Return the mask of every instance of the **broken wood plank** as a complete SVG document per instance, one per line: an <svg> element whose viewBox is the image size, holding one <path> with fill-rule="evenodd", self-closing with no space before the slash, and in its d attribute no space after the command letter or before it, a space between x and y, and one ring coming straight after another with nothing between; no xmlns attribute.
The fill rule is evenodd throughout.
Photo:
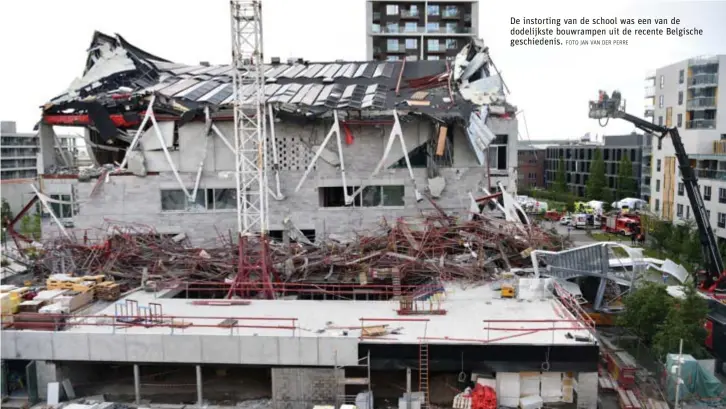
<svg viewBox="0 0 726 409"><path fill-rule="evenodd" d="M436 155L439 156L443 156L445 151L447 135L448 128L447 127L443 125L439 127L439 132L436 151Z"/></svg>
<svg viewBox="0 0 726 409"><path fill-rule="evenodd" d="M230 328L235 326L238 324L238 320L232 318L228 318L228 319L223 320L217 325L220 327L226 328Z"/></svg>

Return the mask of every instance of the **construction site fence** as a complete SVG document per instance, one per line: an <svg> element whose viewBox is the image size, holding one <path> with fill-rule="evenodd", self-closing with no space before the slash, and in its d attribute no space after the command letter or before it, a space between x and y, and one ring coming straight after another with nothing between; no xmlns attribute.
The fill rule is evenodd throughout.
<svg viewBox="0 0 726 409"><path fill-rule="evenodd" d="M202 329L200 335L206 334L213 335L218 334L241 335L242 330L258 330L272 331L271 335L299 336L298 318L288 317L257 317L235 316L183 316L161 315L86 315L64 314L46 314L41 313L30 315L23 314L11 315L2 315L3 330L16 330L67 331L74 328L88 328L90 332L109 333L122 332L129 329L155 329L159 328L168 330L160 332L169 334L184 333L189 330Z"/></svg>
<svg viewBox="0 0 726 409"><path fill-rule="evenodd" d="M403 284L397 285L345 283L327 283L321 284L307 283L274 282L265 284L258 281L254 282L243 282L233 283L202 281L186 281L182 282L165 282L157 283L153 286L157 291L168 290L194 291L203 293L226 292L233 286L238 290L244 290L250 293L262 291L272 287L273 292L279 296L296 295L309 295L324 296L328 295L340 298L365 298L366 294L374 298L381 298L388 299L398 296L425 297L432 294L444 293L444 290L440 284Z"/></svg>

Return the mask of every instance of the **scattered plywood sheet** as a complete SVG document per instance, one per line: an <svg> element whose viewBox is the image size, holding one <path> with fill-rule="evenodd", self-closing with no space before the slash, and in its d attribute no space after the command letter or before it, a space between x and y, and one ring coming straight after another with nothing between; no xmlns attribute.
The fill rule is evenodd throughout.
<svg viewBox="0 0 726 409"><path fill-rule="evenodd" d="M438 139L437 143L436 154L438 156L443 156L445 151L446 145L447 136L448 128L445 126L440 126L439 129Z"/></svg>
<svg viewBox="0 0 726 409"><path fill-rule="evenodd" d="M374 326L367 326L361 327L361 335L365 337L373 337L382 336L387 334L387 325L376 325Z"/></svg>
<svg viewBox="0 0 726 409"><path fill-rule="evenodd" d="M410 106L430 106L432 102L428 101L423 101L411 100L407 100L407 104Z"/></svg>
<svg viewBox="0 0 726 409"><path fill-rule="evenodd" d="M412 100L424 100L429 94L429 92L427 91L417 91L409 98Z"/></svg>

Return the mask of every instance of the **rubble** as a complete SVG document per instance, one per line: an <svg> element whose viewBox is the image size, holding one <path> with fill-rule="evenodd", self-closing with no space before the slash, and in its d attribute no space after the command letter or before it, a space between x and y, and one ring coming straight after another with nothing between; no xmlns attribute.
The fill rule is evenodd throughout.
<svg viewBox="0 0 726 409"><path fill-rule="evenodd" d="M262 248L267 248L275 280L287 282L321 282L359 284L371 284L393 279L397 274L403 284L420 284L439 279L473 281L492 279L502 270L531 267L530 249L560 250L565 243L559 237L534 225L530 226L481 215L466 221L439 212L413 219L400 218L390 223L384 219L376 231L357 234L353 240L338 241L333 238L314 243L303 239L293 226L289 226L287 237L283 242L271 241L262 246L260 239L254 240L247 256L259 260ZM82 238L64 236L44 242L35 266L39 277L62 271L79 275L106 274L129 289L142 285L142 275L157 283L189 281L204 281L221 282L235 275L237 267L238 248L230 233L227 237L220 237L221 246L203 249L191 247L187 237L161 235L150 227L110 225L104 230L110 233L91 245L87 232Z"/></svg>

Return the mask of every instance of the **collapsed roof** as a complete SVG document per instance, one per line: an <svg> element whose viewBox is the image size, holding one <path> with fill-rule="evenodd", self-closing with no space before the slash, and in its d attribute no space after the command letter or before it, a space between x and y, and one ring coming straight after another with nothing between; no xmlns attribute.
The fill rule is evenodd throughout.
<svg viewBox="0 0 726 409"><path fill-rule="evenodd" d="M265 65L265 97L267 103L293 117L312 118L330 115L331 111L359 111L362 116L390 115L392 110L423 115L440 122L460 122L466 125L475 152L481 151L495 138L485 124L488 115L511 115L516 109L506 104L502 81L498 75L491 75L488 50L481 41L472 40L452 62L446 61L345 62L313 63L301 59L284 63L275 62ZM173 63L135 47L118 35L111 36L96 32L90 47L83 76L73 81L66 91L43 106L43 119L46 124L89 126L99 132L101 142L110 142L116 138L125 136L125 131L140 124L150 97L154 96L154 112L163 116L160 120L180 120L184 122L203 116L203 111L208 107L217 118L230 118L233 99L232 66L203 63L192 65ZM243 88L243 97L251 101L252 87Z"/></svg>

